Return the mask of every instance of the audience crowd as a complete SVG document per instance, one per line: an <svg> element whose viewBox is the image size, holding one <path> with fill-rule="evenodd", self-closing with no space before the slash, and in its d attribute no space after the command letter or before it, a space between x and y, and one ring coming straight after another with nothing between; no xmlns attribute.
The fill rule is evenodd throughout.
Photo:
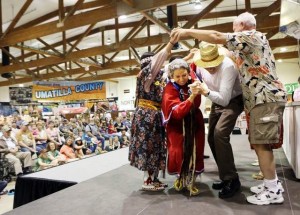
<svg viewBox="0 0 300 215"><path fill-rule="evenodd" d="M42 170L72 161L84 158L88 156L101 154L122 148L127 147L129 143L130 133L129 133L131 124L128 116L124 113L121 117L111 118L98 116L86 117L79 115L79 117L68 119L64 118L52 120L46 120L38 119L30 122L21 116L16 114L5 118L0 124L0 156L8 162L10 167L6 172L13 175L18 176L36 171ZM0 178L5 178L5 175L0 175Z"/></svg>

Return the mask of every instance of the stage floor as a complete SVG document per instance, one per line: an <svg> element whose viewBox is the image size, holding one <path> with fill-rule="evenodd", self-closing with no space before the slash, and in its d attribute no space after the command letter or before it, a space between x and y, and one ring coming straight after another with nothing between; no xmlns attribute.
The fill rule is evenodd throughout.
<svg viewBox="0 0 300 215"><path fill-rule="evenodd" d="M250 194L249 187L262 182L253 180L251 175L259 170L258 168L250 165L256 158L254 151L250 150L246 135L233 135L231 139L234 151L235 161L240 177L242 185L241 192L236 195L232 198L224 200L217 198L218 192L211 188L212 182L218 179L217 171L215 163L212 157L205 160L205 171L200 178L197 179L197 184L201 190L201 194L196 197L189 197L187 192L176 192L173 187L174 177L168 175L164 181L169 184L169 188L162 192L151 193L140 190L142 177L142 172L141 172L127 164L88 180L82 182L78 184L20 207L7 213L8 214L14 214L31 215L35 213L40 213L44 215L63 214L61 215L112 214L168 214L172 215L176 214L186 214L190 215L195 214L223 215L232 214L243 215L266 214L279 215L288 214L295 215L300 214L300 181L296 179L281 149L275 152L278 176L283 181L285 202L280 205L261 206L251 205L246 202L245 197ZM205 154L211 155L208 145L206 145ZM126 150L122 150L124 154L129 152Z"/></svg>

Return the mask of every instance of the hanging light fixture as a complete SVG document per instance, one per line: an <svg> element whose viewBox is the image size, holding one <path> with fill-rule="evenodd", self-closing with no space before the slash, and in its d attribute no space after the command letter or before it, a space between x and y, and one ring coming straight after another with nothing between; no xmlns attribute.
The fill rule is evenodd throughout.
<svg viewBox="0 0 300 215"><path fill-rule="evenodd" d="M201 9L202 9L202 5L200 0L195 0L195 3L194 8L198 10Z"/></svg>
<svg viewBox="0 0 300 215"><path fill-rule="evenodd" d="M202 9L202 7L201 0L190 0L189 3L190 4L194 4L194 8L198 10L201 9Z"/></svg>
<svg viewBox="0 0 300 215"><path fill-rule="evenodd" d="M107 44L111 44L111 40L110 37L108 37L107 42Z"/></svg>

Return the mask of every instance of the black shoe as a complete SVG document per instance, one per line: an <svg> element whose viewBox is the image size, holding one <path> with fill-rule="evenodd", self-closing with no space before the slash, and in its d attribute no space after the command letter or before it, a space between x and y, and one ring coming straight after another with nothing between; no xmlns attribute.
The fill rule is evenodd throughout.
<svg viewBox="0 0 300 215"><path fill-rule="evenodd" d="M235 193L240 189L241 185L241 184L238 178L236 179L225 181L224 180L224 185L222 189L221 190L220 192L219 190L219 198L223 199L225 198L229 198L233 196L234 196Z"/></svg>
<svg viewBox="0 0 300 215"><path fill-rule="evenodd" d="M208 155L204 155L203 158L206 159L210 158L210 156Z"/></svg>
<svg viewBox="0 0 300 215"><path fill-rule="evenodd" d="M23 173L25 175L33 173L33 171L31 170L24 170Z"/></svg>
<svg viewBox="0 0 300 215"><path fill-rule="evenodd" d="M214 183L213 181L212 188L216 190L221 190L224 186L225 185L224 181L215 181Z"/></svg>
<svg viewBox="0 0 300 215"><path fill-rule="evenodd" d="M25 174L21 173L19 173L15 176L20 177L24 175Z"/></svg>

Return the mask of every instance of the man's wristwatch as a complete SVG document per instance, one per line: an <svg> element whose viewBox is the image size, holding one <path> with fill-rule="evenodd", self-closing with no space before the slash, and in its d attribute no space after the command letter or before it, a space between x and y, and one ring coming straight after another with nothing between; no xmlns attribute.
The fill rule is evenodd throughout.
<svg viewBox="0 0 300 215"><path fill-rule="evenodd" d="M205 96L206 97L208 97L210 93L210 92L209 90Z"/></svg>

